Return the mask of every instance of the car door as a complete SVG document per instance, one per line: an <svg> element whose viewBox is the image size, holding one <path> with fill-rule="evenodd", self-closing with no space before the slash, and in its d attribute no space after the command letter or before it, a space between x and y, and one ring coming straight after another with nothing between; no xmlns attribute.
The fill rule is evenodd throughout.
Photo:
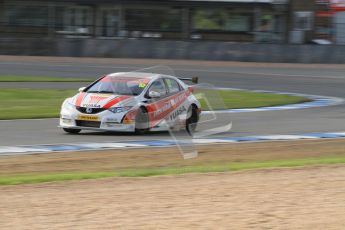
<svg viewBox="0 0 345 230"><path fill-rule="evenodd" d="M149 114L150 126L150 127L154 127L155 126L163 120L168 113L171 107L167 100L166 101L168 93L164 80L160 78L156 80L152 83L148 89L145 97L148 99L148 104L146 107ZM151 90L152 91L159 93L161 95L157 98L151 98L149 95Z"/></svg>
<svg viewBox="0 0 345 230"><path fill-rule="evenodd" d="M186 113L186 106L183 105L186 100L187 96L182 88L178 83L178 82L170 78L164 78L166 79L161 79L154 81L148 90L148 94L152 90L160 93L160 97L155 99L148 99L151 101L147 107L149 113L150 121L150 126L154 127L165 119L169 123L173 124L180 114Z"/></svg>
<svg viewBox="0 0 345 230"><path fill-rule="evenodd" d="M185 92L181 86L175 79L169 78L165 78L164 80L167 88L168 94L167 98L172 106L172 110L167 119L173 124L174 124L181 121L181 118L183 119L181 115L183 115L187 113L188 104L188 100L186 100L189 94Z"/></svg>

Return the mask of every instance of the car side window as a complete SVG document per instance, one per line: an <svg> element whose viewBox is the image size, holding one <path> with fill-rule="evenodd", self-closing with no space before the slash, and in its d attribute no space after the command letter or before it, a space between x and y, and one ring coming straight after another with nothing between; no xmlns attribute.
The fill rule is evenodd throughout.
<svg viewBox="0 0 345 230"><path fill-rule="evenodd" d="M167 93L167 91L164 83L162 79L157 79L159 80L154 81L151 86L150 85L149 91L155 91L160 93L161 95L161 97L165 97Z"/></svg>
<svg viewBox="0 0 345 230"><path fill-rule="evenodd" d="M181 88L179 84L176 80L167 78L165 80L168 90L169 94L173 94L178 92L181 91Z"/></svg>

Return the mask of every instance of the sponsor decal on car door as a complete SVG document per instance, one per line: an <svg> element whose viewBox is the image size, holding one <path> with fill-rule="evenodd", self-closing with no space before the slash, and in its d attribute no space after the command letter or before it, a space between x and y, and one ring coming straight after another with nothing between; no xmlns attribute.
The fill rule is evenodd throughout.
<svg viewBox="0 0 345 230"><path fill-rule="evenodd" d="M190 93L189 91L183 91L176 94L168 97L153 103L149 104L147 107L149 114L150 123L150 127L153 127L160 123L163 119L171 120L175 120L178 116L179 115L183 113L187 109L183 106L181 106L186 100Z"/></svg>

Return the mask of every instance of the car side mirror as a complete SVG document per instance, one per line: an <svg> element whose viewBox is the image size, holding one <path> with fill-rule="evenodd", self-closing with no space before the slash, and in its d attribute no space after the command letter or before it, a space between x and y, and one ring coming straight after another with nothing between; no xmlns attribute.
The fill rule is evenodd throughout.
<svg viewBox="0 0 345 230"><path fill-rule="evenodd" d="M86 88L87 87L82 87L78 89L79 92L83 92Z"/></svg>
<svg viewBox="0 0 345 230"><path fill-rule="evenodd" d="M151 90L153 91L149 91L149 94L148 94L150 98L160 98L161 96L161 94L159 92L155 91Z"/></svg>

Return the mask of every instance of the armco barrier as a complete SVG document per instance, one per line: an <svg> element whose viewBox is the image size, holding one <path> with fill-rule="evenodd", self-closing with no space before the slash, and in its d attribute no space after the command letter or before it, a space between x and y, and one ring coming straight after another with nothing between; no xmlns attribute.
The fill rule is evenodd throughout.
<svg viewBox="0 0 345 230"><path fill-rule="evenodd" d="M204 41L182 41L138 39L107 39L85 38L75 38L71 39L63 38L56 38L52 39L44 38L0 38L0 54L17 55L67 56L132 58L180 59L207 60L239 61L256 62L275 62L298 63L345 63L345 46L327 45L313 45L309 44L303 45L277 44L234 43L226 42Z"/></svg>

